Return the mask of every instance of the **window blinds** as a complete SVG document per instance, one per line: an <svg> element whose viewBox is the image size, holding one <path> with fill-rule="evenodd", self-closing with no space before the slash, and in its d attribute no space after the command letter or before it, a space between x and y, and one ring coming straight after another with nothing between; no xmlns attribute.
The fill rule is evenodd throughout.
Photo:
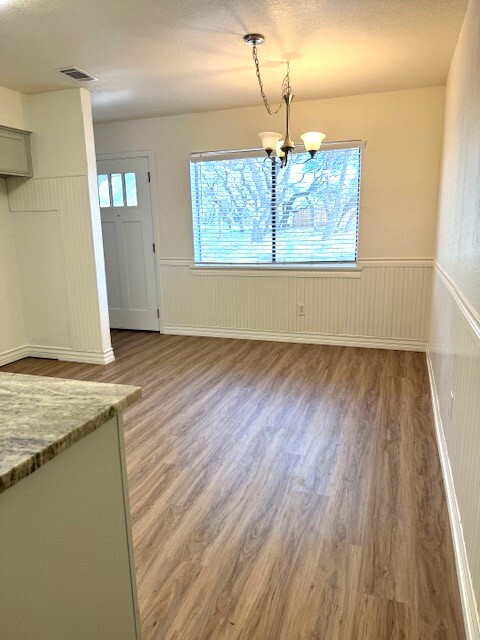
<svg viewBox="0 0 480 640"><path fill-rule="evenodd" d="M308 153L296 153L290 158L288 166L282 169L256 150L235 152L219 152L191 154L191 181L195 262L203 264L281 264L323 262L347 262L356 260L360 185L361 149L364 143L356 142L331 144L311 159Z"/></svg>

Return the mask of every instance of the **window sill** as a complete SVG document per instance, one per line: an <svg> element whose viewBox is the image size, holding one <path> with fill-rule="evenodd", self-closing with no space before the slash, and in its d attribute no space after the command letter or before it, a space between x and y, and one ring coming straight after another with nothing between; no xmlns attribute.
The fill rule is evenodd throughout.
<svg viewBox="0 0 480 640"><path fill-rule="evenodd" d="M204 264L194 263L189 266L193 275L226 276L267 277L306 277L313 278L322 277L345 278L360 278L362 273L363 267L357 263L306 264L274 264L267 265L261 264L243 265L221 264Z"/></svg>

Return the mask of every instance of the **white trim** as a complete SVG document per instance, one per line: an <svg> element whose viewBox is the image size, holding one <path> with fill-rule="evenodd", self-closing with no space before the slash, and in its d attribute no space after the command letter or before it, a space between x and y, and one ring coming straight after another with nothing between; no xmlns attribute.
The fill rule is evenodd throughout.
<svg viewBox="0 0 480 640"><path fill-rule="evenodd" d="M380 258L357 258L356 265L367 266L382 266L386 265L399 266L434 266L434 259L429 257L413 257L409 258L399 257L395 257L387 258L384 257ZM186 263L189 265L193 265L194 261L192 257L184 256L180 256L176 257L159 257L160 264L165 263Z"/></svg>
<svg viewBox="0 0 480 640"><path fill-rule="evenodd" d="M15 348L10 349L1 353L0 354L0 366L4 366L11 363L29 356L28 355L28 345L23 345L23 346Z"/></svg>
<svg viewBox="0 0 480 640"><path fill-rule="evenodd" d="M390 267L433 267L434 263L433 258L423 258L385 258L357 259L357 264L363 267L381 267L385 266Z"/></svg>
<svg viewBox="0 0 480 640"><path fill-rule="evenodd" d="M435 263L435 267L438 274L444 284L452 296L457 305L478 338L480 339L480 316L463 294L453 280L436 261Z"/></svg>
<svg viewBox="0 0 480 640"><path fill-rule="evenodd" d="M195 263L189 258L158 258L159 266L186 266L190 268L192 275L199 276L230 276L263 277L299 277L314 278L318 277L349 278L357 279L361 278L363 269L368 268L394 267L409 268L421 267L428 268L433 268L433 260L426 258L398 259L376 259L358 260L354 263L328 263L297 264L254 264L250 265L230 264L207 264Z"/></svg>
<svg viewBox="0 0 480 640"><path fill-rule="evenodd" d="M103 360L104 360L103 364L107 364L111 363L115 361L115 357L114 352L112 347L109 348L103 351Z"/></svg>
<svg viewBox="0 0 480 640"><path fill-rule="evenodd" d="M452 533L455 558L467 640L480 640L480 624L475 595L470 572L461 519L445 437L443 427L436 384L429 350L427 348L427 361L433 409L436 437L445 488L449 517Z"/></svg>
<svg viewBox="0 0 480 640"><path fill-rule="evenodd" d="M109 348L103 352L93 352L77 351L67 348L52 347L39 345L24 345L24 346L6 351L0 354L0 365L1 367L24 358L31 357L86 363L106 365L115 360L113 349Z"/></svg>
<svg viewBox="0 0 480 640"><path fill-rule="evenodd" d="M71 349L38 345L28 345L28 357L44 358L49 359L55 359L63 361L67 361L107 365L115 360L113 349L110 348L102 352L80 351L76 351Z"/></svg>
<svg viewBox="0 0 480 640"><path fill-rule="evenodd" d="M160 230L159 225L160 213L160 209L157 189L153 187L153 176L157 175L157 170L155 152L153 151L149 151L145 152L148 159L150 175L150 183L151 206L153 227L154 239L157 255L160 248ZM155 265L157 289L158 328L160 333L163 333L163 316L162 295L160 277L160 270L158 260L155 260Z"/></svg>
<svg viewBox="0 0 480 640"><path fill-rule="evenodd" d="M426 342L417 340L406 340L394 338L385 338L369 336L335 334L280 332L243 329L234 329L218 327L164 325L164 334L242 339L270 341L347 346L424 352L426 348Z"/></svg>
<svg viewBox="0 0 480 640"><path fill-rule="evenodd" d="M221 276L272 277L312 277L361 278L362 267L355 263L305 264L243 264L212 264L190 263L190 269L193 275L214 276Z"/></svg>

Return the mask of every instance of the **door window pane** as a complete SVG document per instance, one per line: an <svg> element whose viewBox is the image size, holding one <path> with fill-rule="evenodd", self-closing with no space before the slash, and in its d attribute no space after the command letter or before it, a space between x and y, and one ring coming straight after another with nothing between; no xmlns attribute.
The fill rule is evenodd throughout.
<svg viewBox="0 0 480 640"><path fill-rule="evenodd" d="M122 174L113 173L111 176L112 198L114 207L124 207L124 200L122 178Z"/></svg>
<svg viewBox="0 0 480 640"><path fill-rule="evenodd" d="M136 176L134 172L124 173L125 180L126 198L127 206L138 206L137 190L136 181Z"/></svg>
<svg viewBox="0 0 480 640"><path fill-rule="evenodd" d="M103 174L98 176L98 189L99 193L100 207L111 207L109 184L108 175Z"/></svg>

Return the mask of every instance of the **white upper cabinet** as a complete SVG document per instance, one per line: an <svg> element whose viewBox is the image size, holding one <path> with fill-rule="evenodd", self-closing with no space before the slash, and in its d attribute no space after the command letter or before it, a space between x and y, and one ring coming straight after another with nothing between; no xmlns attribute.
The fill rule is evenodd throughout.
<svg viewBox="0 0 480 640"><path fill-rule="evenodd" d="M30 147L30 133L4 127L0 127L0 175L7 176L32 176L32 165Z"/></svg>

